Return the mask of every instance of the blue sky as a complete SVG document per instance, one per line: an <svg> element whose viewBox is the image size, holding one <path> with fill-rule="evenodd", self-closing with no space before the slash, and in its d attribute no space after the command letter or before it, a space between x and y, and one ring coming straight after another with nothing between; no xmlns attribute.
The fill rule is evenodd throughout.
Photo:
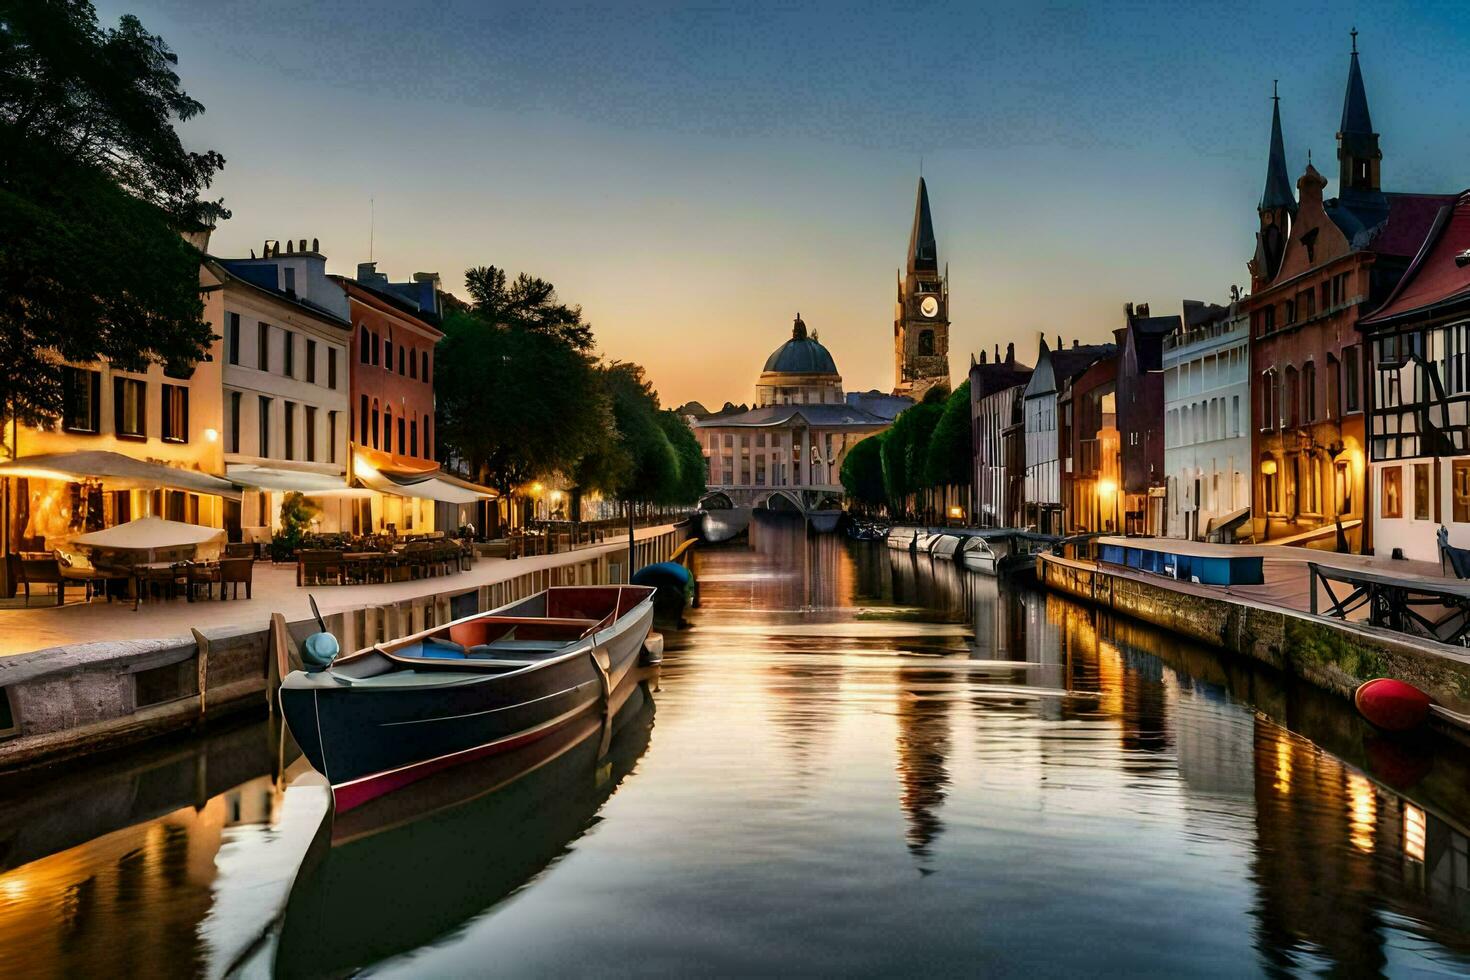
<svg viewBox="0 0 1470 980"><path fill-rule="evenodd" d="M587 312L606 356L644 363L667 402L748 400L763 357L785 338L797 310L831 349L849 389L891 388L894 275L903 258L920 160L930 187L941 254L952 274L952 361L958 381L972 351L1014 339L1024 357L1034 353L1036 332L1103 340L1130 299L1175 312L1184 297L1220 301L1245 280L1265 166L1272 79L1280 78L1287 157L1295 179L1308 156L1335 183L1335 136L1347 70L1350 28L1356 25L1370 107L1382 139L1386 190L1451 192L1470 186L1470 6L1463 4L732 4L218 3L195 0L106 0L97 6L104 22L131 11L175 48L185 86L208 110L184 129L191 145L219 149L229 162L216 187L235 215L215 233L214 252L240 255L266 238L319 238L335 272L367 258L372 198L374 258L394 278L434 269L457 291L466 266L491 263L544 276Z"/></svg>

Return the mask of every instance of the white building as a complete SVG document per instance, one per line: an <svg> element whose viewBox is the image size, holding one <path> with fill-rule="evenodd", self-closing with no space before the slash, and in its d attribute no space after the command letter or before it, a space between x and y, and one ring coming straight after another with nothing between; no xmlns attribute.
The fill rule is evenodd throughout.
<svg viewBox="0 0 1470 980"><path fill-rule="evenodd" d="M1165 338L1163 347L1165 466L1167 494L1165 532L1169 537L1201 540L1222 534L1222 527L1249 514L1251 472L1249 318L1239 314L1235 303L1228 307L1185 301L1183 331Z"/></svg>
<svg viewBox="0 0 1470 980"><path fill-rule="evenodd" d="M1061 452L1064 440L1070 441L1070 420L1063 420L1060 409L1060 395L1067 385L1099 359L1115 354L1118 348L1112 344L1063 347L1060 335L1057 350L1049 348L1044 337L1040 341L1037 362L1022 397L1025 439L1025 467L1023 521L1043 534L1064 534L1063 472L1070 479L1071 449L1064 458Z"/></svg>
<svg viewBox="0 0 1470 980"><path fill-rule="evenodd" d="M278 522L281 498L290 491L304 492L319 508L319 530L342 530L350 519L347 472L349 429L349 354L351 334L347 298L341 287L325 275L325 260L313 241L311 249L282 249L270 242L263 258L215 260L209 264L223 291L223 322L216 327L223 338L223 450L228 478L248 488L236 519L225 521L232 538L267 541Z"/></svg>

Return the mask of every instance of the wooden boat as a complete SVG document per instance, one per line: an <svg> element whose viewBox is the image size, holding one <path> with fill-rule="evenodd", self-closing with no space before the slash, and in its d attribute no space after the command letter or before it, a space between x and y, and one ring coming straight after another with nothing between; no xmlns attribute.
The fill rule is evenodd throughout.
<svg viewBox="0 0 1470 980"><path fill-rule="evenodd" d="M605 705L635 664L652 625L654 588L639 586L555 587L489 613L474 615L336 660L323 670L291 672L279 691L283 714L305 756L332 784L339 813L447 767L533 743Z"/></svg>

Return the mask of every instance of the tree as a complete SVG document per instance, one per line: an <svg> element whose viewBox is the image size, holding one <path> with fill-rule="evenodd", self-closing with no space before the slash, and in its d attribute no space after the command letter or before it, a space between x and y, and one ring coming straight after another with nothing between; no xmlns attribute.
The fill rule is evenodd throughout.
<svg viewBox="0 0 1470 980"><path fill-rule="evenodd" d="M473 312L453 311L443 321L444 338L436 348L436 394L440 458L462 462L472 476L507 495L523 483L557 472L571 472L583 457L613 434L613 420L590 359L555 335L492 323Z"/></svg>
<svg viewBox="0 0 1470 980"><path fill-rule="evenodd" d="M707 490L706 480L707 466L702 449L692 430L684 418L671 409L658 412L657 419L665 435L673 447L678 463L678 479L662 502L671 505L692 505L697 503Z"/></svg>
<svg viewBox="0 0 1470 980"><path fill-rule="evenodd" d="M882 444L883 481L890 508L897 512L910 512L907 500L925 487L924 470L931 435L943 411L943 402L937 399L926 398L923 402L907 409L900 414Z"/></svg>
<svg viewBox="0 0 1470 980"><path fill-rule="evenodd" d="M928 447L924 471L924 486L937 487L969 484L972 480L973 455L970 387L968 378L948 396L944 403L942 413L935 426Z"/></svg>
<svg viewBox="0 0 1470 980"><path fill-rule="evenodd" d="M849 450L841 467L840 478L848 497L860 505L868 507L881 507L887 502L883 479L883 462L882 453L886 432L870 436L860 441Z"/></svg>
<svg viewBox="0 0 1470 980"><path fill-rule="evenodd" d="M186 151L173 125L204 111L182 88L174 69L177 59L161 38L146 32L136 17L124 16L116 29L99 29L93 7L83 0L0 0L0 311L0 398L9 414L30 425L46 422L63 411L62 360L88 362L104 358L134 371L160 361L174 373L186 373L205 353L212 339L198 291L199 254L178 235L229 216L220 202L200 199L225 160L217 153Z"/></svg>
<svg viewBox="0 0 1470 980"><path fill-rule="evenodd" d="M583 322L581 306L568 306L559 302L553 284L521 272L514 281L509 281L505 270L492 265L471 268L465 273L466 288L472 298L472 311L487 322L554 336L571 348L588 354L594 345L591 325Z"/></svg>
<svg viewBox="0 0 1470 980"><path fill-rule="evenodd" d="M679 481L679 457L659 421L659 400L640 365L616 361L604 367L603 378L610 399L620 441L626 448L632 464L627 480L617 493L620 498L629 501L656 503L665 502L670 490Z"/></svg>

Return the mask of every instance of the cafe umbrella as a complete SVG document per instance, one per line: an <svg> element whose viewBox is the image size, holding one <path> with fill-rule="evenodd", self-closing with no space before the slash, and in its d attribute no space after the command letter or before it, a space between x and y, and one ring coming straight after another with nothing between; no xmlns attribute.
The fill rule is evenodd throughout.
<svg viewBox="0 0 1470 980"><path fill-rule="evenodd" d="M203 544L218 540L225 534L224 529L207 527L154 517L144 517L109 528L80 535L73 540L75 544L101 550L138 552L147 556L143 560L153 561L157 552Z"/></svg>

